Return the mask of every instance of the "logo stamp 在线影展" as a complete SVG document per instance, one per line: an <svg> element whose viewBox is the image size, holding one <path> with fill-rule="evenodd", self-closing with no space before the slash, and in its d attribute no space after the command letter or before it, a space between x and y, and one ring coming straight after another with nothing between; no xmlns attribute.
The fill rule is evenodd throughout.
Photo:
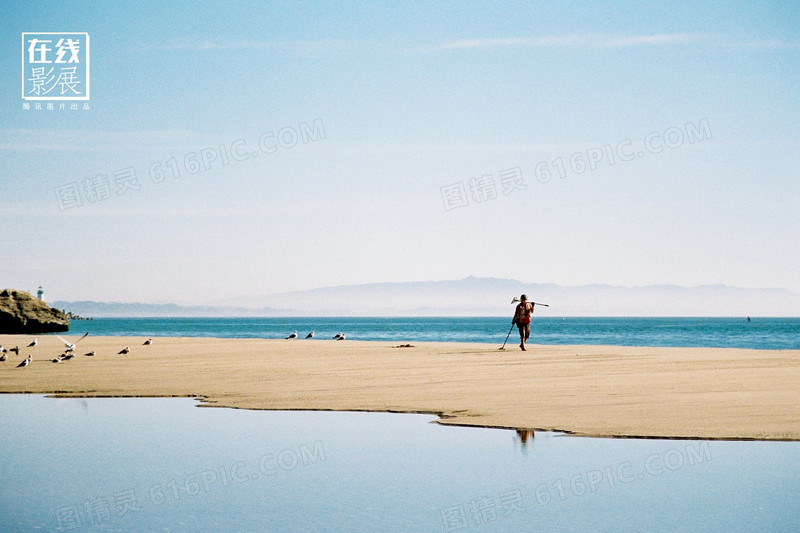
<svg viewBox="0 0 800 533"><path fill-rule="evenodd" d="M85 32L22 32L22 98L26 101L41 101L90 100L90 75L89 34Z"/></svg>

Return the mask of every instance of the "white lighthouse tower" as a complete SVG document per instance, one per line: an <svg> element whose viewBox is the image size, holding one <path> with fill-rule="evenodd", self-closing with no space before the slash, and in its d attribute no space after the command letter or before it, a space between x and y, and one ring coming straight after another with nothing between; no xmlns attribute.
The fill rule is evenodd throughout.
<svg viewBox="0 0 800 533"><path fill-rule="evenodd" d="M40 285L37 292L37 295L38 299L43 300L43 289Z"/></svg>

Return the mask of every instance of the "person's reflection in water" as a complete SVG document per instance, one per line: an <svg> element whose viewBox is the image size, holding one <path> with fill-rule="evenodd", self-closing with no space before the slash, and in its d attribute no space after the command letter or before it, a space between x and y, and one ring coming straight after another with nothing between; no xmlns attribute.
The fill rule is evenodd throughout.
<svg viewBox="0 0 800 533"><path fill-rule="evenodd" d="M523 447L527 445L529 439L534 439L534 430L530 430L516 429L516 433L522 443Z"/></svg>

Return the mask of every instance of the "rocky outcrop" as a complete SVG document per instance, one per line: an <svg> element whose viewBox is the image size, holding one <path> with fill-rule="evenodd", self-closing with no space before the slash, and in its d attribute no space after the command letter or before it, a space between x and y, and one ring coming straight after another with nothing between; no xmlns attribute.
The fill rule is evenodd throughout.
<svg viewBox="0 0 800 533"><path fill-rule="evenodd" d="M45 302L34 297L29 292L6 289L0 292L0 334L25 334L67 331L70 324L68 319L62 311L48 306Z"/></svg>

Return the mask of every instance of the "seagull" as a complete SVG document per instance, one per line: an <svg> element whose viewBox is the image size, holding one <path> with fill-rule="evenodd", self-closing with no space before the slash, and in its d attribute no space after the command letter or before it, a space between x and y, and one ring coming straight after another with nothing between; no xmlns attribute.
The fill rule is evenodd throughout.
<svg viewBox="0 0 800 533"><path fill-rule="evenodd" d="M287 337L285 338L288 339L293 339L297 338L297 330L293 330L295 331Z"/></svg>
<svg viewBox="0 0 800 533"><path fill-rule="evenodd" d="M148 338L143 344L144 345L151 345L152 343L152 338Z"/></svg>
<svg viewBox="0 0 800 533"><path fill-rule="evenodd" d="M63 360L59 357L57 358L55 358L51 359L51 362L54 363L61 363L62 361Z"/></svg>
<svg viewBox="0 0 800 533"><path fill-rule="evenodd" d="M69 353L67 354L63 354L61 357L61 359L65 361L74 358L74 353Z"/></svg>
<svg viewBox="0 0 800 533"><path fill-rule="evenodd" d="M129 347L126 346L124 349L117 353L124 355L124 354L128 354L130 350L129 351Z"/></svg>
<svg viewBox="0 0 800 533"><path fill-rule="evenodd" d="M0 353L5 353L6 351L6 350L2 344L0 344Z"/></svg>
<svg viewBox="0 0 800 533"><path fill-rule="evenodd" d="M38 342L38 340L37 338L33 338L35 339L27 346L28 348L36 346Z"/></svg>
<svg viewBox="0 0 800 533"><path fill-rule="evenodd" d="M338 333L332 338L335 340L340 340L344 335L342 333Z"/></svg>
<svg viewBox="0 0 800 533"><path fill-rule="evenodd" d="M15 346L14 348L7 350L10 352L15 352L18 356L19 354L19 346Z"/></svg>
<svg viewBox="0 0 800 533"><path fill-rule="evenodd" d="M32 361L32 357L30 354L28 357L19 364L18 363L17 368L24 367L28 366Z"/></svg>
<svg viewBox="0 0 800 533"><path fill-rule="evenodd" d="M312 331L305 337L306 339L313 338L314 334L314 331Z"/></svg>
<svg viewBox="0 0 800 533"><path fill-rule="evenodd" d="M344 340L346 339L346 335L344 334L340 334L340 336L335 340Z"/></svg>
<svg viewBox="0 0 800 533"><path fill-rule="evenodd" d="M0 356L0 362L5 362L7 358L7 357L6 353L3 352Z"/></svg>
<svg viewBox="0 0 800 533"><path fill-rule="evenodd" d="M96 352L94 350L85 354L83 355L88 356L92 356L96 355Z"/></svg>
<svg viewBox="0 0 800 533"><path fill-rule="evenodd" d="M65 339L57 335L55 336L58 338L65 344L66 352L70 352L74 350L78 342L79 342L85 338L89 335L89 332L86 332L83 336L73 343L71 343Z"/></svg>

